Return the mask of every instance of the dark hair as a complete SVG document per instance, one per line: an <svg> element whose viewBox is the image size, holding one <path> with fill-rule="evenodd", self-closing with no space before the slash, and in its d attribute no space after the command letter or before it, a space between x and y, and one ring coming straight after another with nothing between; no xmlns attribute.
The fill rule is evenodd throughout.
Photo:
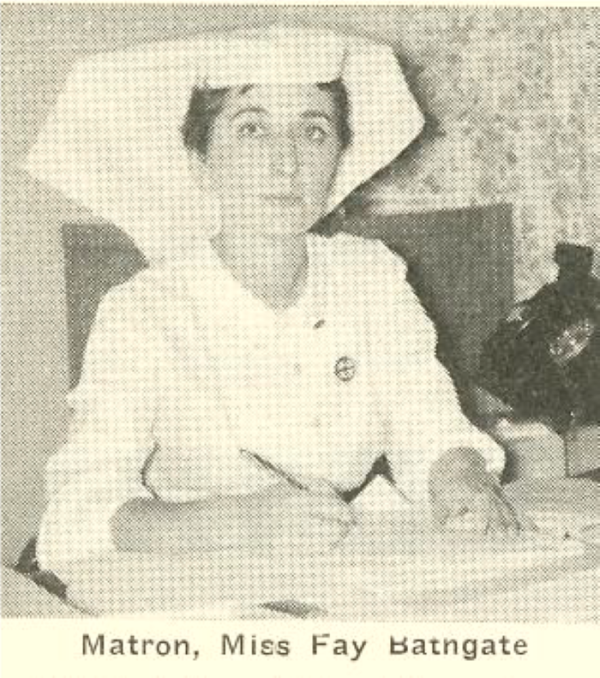
<svg viewBox="0 0 600 678"><path fill-rule="evenodd" d="M185 147L202 155L206 153L214 121L223 108L228 94L232 88L206 88L194 87L191 96L188 107L181 130ZM350 125L350 105L347 91L340 79L326 83L321 83L317 85L320 89L330 93L337 112L338 135L343 148L347 147L351 143L352 133ZM247 91L252 86L245 86L241 92Z"/></svg>

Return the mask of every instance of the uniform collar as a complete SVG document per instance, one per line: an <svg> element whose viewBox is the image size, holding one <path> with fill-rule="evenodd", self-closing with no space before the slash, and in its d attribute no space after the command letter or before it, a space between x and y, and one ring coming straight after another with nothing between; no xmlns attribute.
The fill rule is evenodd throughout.
<svg viewBox="0 0 600 678"><path fill-rule="evenodd" d="M243 322L278 327L291 325L312 326L320 320L324 310L323 279L323 263L321 253L324 237L308 233L307 240L309 262L307 278L304 292L295 304L284 310L274 310L237 281L208 242L204 242L192 260L180 265L187 284L188 292L208 311L216 311L219 317L237 323Z"/></svg>

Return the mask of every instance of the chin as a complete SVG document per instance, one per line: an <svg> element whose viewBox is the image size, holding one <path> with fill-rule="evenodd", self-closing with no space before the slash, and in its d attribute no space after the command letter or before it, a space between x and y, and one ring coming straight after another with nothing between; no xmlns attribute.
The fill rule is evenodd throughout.
<svg viewBox="0 0 600 678"><path fill-rule="evenodd" d="M265 230L260 232L260 235L264 237L276 238L294 236L306 235L310 230L311 226L300 228L294 229L287 226L280 229L271 229Z"/></svg>
<svg viewBox="0 0 600 678"><path fill-rule="evenodd" d="M261 234L269 236L284 236L299 235L307 233L317 221L303 215L294 214L291 210L286 212L279 210L277 212L269 210L257 219L257 223L264 225Z"/></svg>

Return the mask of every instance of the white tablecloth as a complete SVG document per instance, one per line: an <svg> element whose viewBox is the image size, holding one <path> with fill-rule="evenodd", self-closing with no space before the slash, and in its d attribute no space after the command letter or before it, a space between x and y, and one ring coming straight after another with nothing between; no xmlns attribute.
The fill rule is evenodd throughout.
<svg viewBox="0 0 600 678"><path fill-rule="evenodd" d="M74 563L66 574L71 601L95 615L155 616L181 618L251 618L273 615L261 605L268 602L299 601L310 615L355 621L378 620L548 622L600 621L600 545L563 537L564 525L573 525L572 533L600 519L600 486L584 481L537 481L513 485L508 492L520 509L545 520L544 530L538 534L525 533L515 538L481 537L459 531L440 533L407 510L370 510L367 499L362 502L360 525L341 546L326 554L262 553L234 550L182 556L119 554Z"/></svg>

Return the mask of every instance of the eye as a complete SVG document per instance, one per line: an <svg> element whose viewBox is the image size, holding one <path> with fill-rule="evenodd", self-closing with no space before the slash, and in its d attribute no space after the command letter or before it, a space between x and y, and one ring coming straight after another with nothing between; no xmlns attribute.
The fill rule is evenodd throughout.
<svg viewBox="0 0 600 678"><path fill-rule="evenodd" d="M317 124L308 124L304 130L304 135L306 139L312 143L321 144L325 142L329 137L329 130L322 126Z"/></svg>
<svg viewBox="0 0 600 678"><path fill-rule="evenodd" d="M266 127L262 124L258 122L251 121L247 121L242 123L238 126L236 131L239 138L249 139L256 138L260 138L266 135Z"/></svg>

